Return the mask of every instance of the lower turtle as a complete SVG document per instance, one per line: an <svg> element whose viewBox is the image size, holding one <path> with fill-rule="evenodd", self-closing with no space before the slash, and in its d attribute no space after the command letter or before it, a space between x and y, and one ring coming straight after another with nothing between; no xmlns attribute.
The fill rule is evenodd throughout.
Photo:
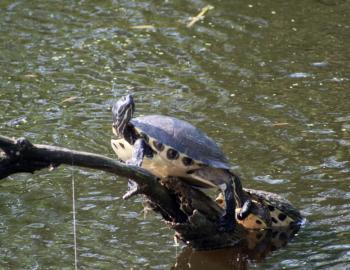
<svg viewBox="0 0 350 270"><path fill-rule="evenodd" d="M244 196L249 197L250 205L249 213L243 218L237 218L237 222L247 229L256 229L260 230L264 229L285 228L299 227L303 221L303 218L299 211L287 200L277 194L260 190L250 189L244 188L243 190ZM223 208L225 208L225 200L221 192L216 199L216 202ZM236 213L241 211L240 207L235 209Z"/></svg>
<svg viewBox="0 0 350 270"><path fill-rule="evenodd" d="M160 115L150 115L133 118L135 107L132 95L128 95L121 98L114 104L112 110L113 120L112 131L119 139L112 139L111 142L112 147L120 160L133 165L140 166L160 178L169 177L178 177L195 187L204 188L220 188L224 194L225 206L225 212L221 218L219 229L229 231L233 230L235 224L234 219L236 205L242 210L238 213L238 217L244 219L249 213L250 200L246 200L242 191L240 180L231 170L231 166L228 160L222 151L216 143L202 131L185 121L172 117ZM136 193L137 187L134 183L131 191Z"/></svg>

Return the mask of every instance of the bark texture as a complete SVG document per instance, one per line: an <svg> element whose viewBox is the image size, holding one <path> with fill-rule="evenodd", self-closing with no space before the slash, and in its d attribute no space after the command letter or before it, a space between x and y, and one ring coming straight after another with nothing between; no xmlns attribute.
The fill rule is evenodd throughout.
<svg viewBox="0 0 350 270"><path fill-rule="evenodd" d="M222 210L215 201L202 192L190 186L176 178L158 179L144 170L138 167L127 165L116 160L97 154L72 150L65 148L47 145L33 144L24 138L14 139L2 136L0 136L0 179L3 179L10 175L17 173L33 173L38 170L62 165L77 166L100 170L123 177L133 179L140 187L138 193L145 195L149 204L153 210L161 214L164 220L171 228L175 230L176 237L196 249L208 249L228 247L236 245L241 239L244 234L243 230L240 226L236 225L234 231L229 233L219 231L218 228L219 219L222 214Z"/></svg>

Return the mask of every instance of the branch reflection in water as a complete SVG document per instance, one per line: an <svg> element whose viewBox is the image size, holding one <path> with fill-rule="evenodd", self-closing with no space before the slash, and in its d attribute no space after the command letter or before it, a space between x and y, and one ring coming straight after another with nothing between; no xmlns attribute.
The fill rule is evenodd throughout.
<svg viewBox="0 0 350 270"><path fill-rule="evenodd" d="M170 269L175 270L185 270L189 269L194 270L204 270L219 269L223 270L228 269L233 270L241 270L248 269L249 262L261 262L274 251L286 246L289 241L296 235L301 225L296 225L289 228L281 228L262 230L246 230L242 239L235 247L222 249L198 251L186 246L178 256L175 265Z"/></svg>

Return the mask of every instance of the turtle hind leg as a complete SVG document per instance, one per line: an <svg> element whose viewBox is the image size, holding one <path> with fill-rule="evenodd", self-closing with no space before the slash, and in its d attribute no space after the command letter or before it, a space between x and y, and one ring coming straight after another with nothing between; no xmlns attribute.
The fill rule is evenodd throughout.
<svg viewBox="0 0 350 270"><path fill-rule="evenodd" d="M237 219L242 220L243 220L248 217L248 216L251 212L251 207L252 203L251 199L247 199L243 204L240 210L237 214Z"/></svg>
<svg viewBox="0 0 350 270"><path fill-rule="evenodd" d="M132 165L140 167L142 166L142 164L144 156L152 157L153 155L153 151L148 145L145 141L144 139L137 139L134 144L133 147L132 158L126 162L128 165ZM123 195L123 199L125 200L135 195L139 194L142 190L142 189L136 182L129 178L128 183L128 191Z"/></svg>
<svg viewBox="0 0 350 270"><path fill-rule="evenodd" d="M237 214L237 219L239 220L243 220L248 217L249 214L251 213L252 201L250 197L246 195L246 194L243 190L243 189L240 178L236 175L232 174L234 186L235 195L235 199L237 204L240 209L240 210Z"/></svg>
<svg viewBox="0 0 350 270"><path fill-rule="evenodd" d="M230 232L228 231L233 231L235 227L235 208L234 191L233 182L231 178L228 182L219 185L219 186L222 191L224 195L226 206L225 213L220 217L219 226L219 231L225 231Z"/></svg>
<svg viewBox="0 0 350 270"><path fill-rule="evenodd" d="M225 200L225 210L224 214L220 218L218 225L218 230L222 232L227 231L234 231L236 221L235 220L236 196L237 198L236 189L236 185L234 181L234 176L227 170L220 169L208 167L204 167L194 171L191 175L194 179L199 181L201 184L205 184L206 187L219 187L221 190Z"/></svg>

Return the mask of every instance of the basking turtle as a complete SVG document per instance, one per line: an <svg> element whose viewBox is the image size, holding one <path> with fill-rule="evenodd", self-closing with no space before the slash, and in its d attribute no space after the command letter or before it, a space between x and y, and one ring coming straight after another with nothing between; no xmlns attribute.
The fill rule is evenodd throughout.
<svg viewBox="0 0 350 270"><path fill-rule="evenodd" d="M282 227L291 227L299 225L303 222L303 218L299 211L287 200L277 194L260 190L248 189L244 189L244 193L252 200L252 204L254 203L264 206L267 210L271 220L271 228Z"/></svg>
<svg viewBox="0 0 350 270"><path fill-rule="evenodd" d="M220 222L221 228L228 230L232 230L234 226L234 219L236 204L242 209L238 215L243 219L249 212L249 201L243 202L241 193L242 189L239 178L230 171L230 165L227 159L221 150L214 141L201 131L187 122L172 117L157 115L150 115L136 118L132 118L135 108L133 98L130 94L118 100L114 105L112 110L113 118L113 125L112 127L114 134L120 139L116 140L111 140L111 144L119 159L137 166L140 166L161 178L170 176L179 177L194 186L204 188L219 187L222 191L224 195L226 207L225 212Z"/></svg>
<svg viewBox="0 0 350 270"><path fill-rule="evenodd" d="M243 191L244 195L249 198L251 203L248 215L242 219L237 218L237 222L247 229L258 229L281 228L287 228L296 227L302 223L303 219L299 211L288 201L282 197L274 193L263 191L262 190L248 189L244 188ZM223 208L225 208L225 200L221 192L215 201ZM236 207L236 212L240 212L240 209Z"/></svg>

